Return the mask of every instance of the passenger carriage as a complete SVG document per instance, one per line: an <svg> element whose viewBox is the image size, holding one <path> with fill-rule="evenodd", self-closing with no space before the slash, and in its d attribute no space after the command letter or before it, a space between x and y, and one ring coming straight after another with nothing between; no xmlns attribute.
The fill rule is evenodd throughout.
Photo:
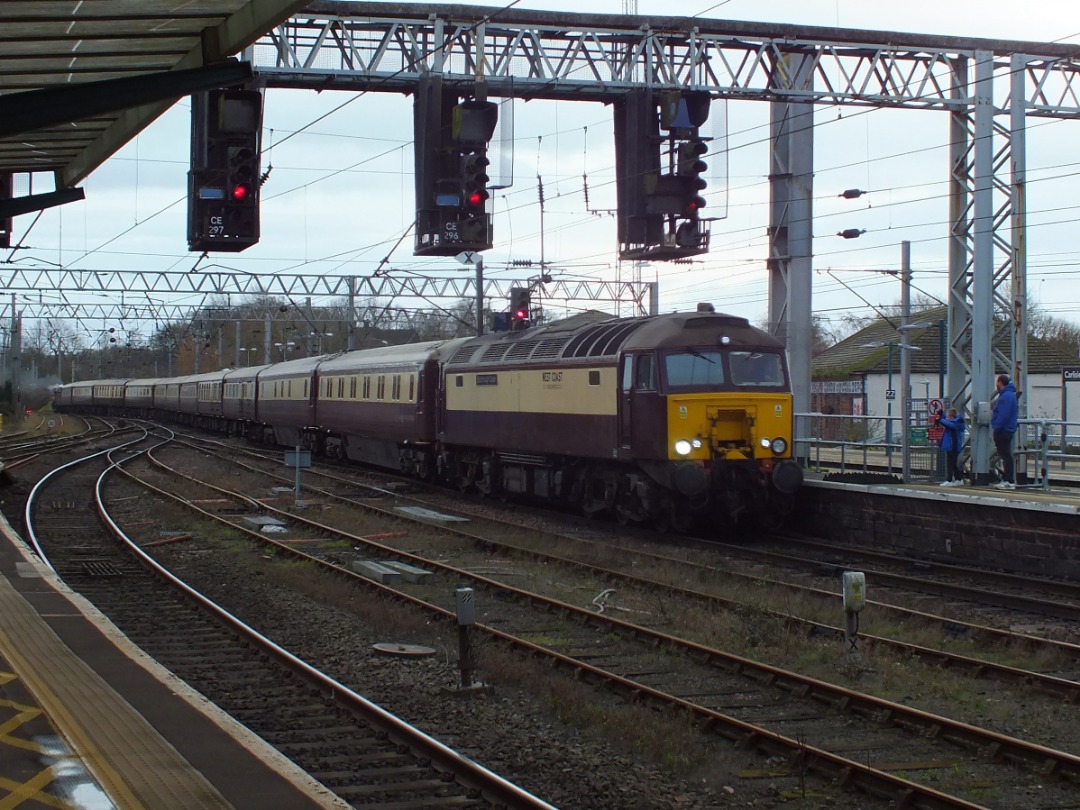
<svg viewBox="0 0 1080 810"><path fill-rule="evenodd" d="M140 418L152 418L154 410L154 386L161 380L157 378L147 378L145 379L133 379L126 381L124 393L124 405L125 411L128 415Z"/></svg>
<svg viewBox="0 0 1080 810"><path fill-rule="evenodd" d="M321 440L323 450L329 457L354 460L425 476L432 474L433 448L439 429L438 421L440 365L464 339L353 351L328 359L318 366L317 422L323 432Z"/></svg>
<svg viewBox="0 0 1080 810"><path fill-rule="evenodd" d="M93 411L101 415L122 415L125 403L124 397L127 379L96 380L91 383L92 389L91 399Z"/></svg>
<svg viewBox="0 0 1080 810"><path fill-rule="evenodd" d="M244 436L254 440L261 440L261 429L257 420L257 376L270 366L263 365L229 370L224 373L221 410L225 431L231 435Z"/></svg>
<svg viewBox="0 0 1080 810"><path fill-rule="evenodd" d="M257 440L267 443L275 443L285 446L301 446L313 449L312 442L319 434L317 427L315 408L315 388L317 368L327 357L319 356L288 361L265 367L258 373L256 398L257 420L263 426L262 435Z"/></svg>

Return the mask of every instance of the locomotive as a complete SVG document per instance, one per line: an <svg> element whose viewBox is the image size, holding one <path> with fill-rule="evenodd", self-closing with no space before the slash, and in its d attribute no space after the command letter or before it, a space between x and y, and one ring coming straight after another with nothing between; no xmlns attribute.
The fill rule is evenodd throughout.
<svg viewBox="0 0 1080 810"><path fill-rule="evenodd" d="M783 344L742 318L719 313L706 303L694 311L624 319L593 311L525 330L354 351L169 379L84 381L61 386L56 395L56 408L159 418L242 436L259 443L303 447L322 457L370 464L501 498L525 497L573 505L588 515L609 515L624 523L652 523L684 531L700 523L717 528L748 522L775 526L791 509L803 472L792 456L793 422L791 390Z"/></svg>

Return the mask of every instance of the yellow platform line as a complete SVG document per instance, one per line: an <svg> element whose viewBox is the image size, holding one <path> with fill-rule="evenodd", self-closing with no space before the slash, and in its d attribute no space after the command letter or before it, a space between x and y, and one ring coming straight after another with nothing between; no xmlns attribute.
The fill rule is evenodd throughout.
<svg viewBox="0 0 1080 810"><path fill-rule="evenodd" d="M50 767L40 772L32 779L24 783L19 783L0 777L0 788L8 789L9 793L6 797L0 798L0 810L12 810L27 801L32 801L62 810L74 810L74 806L61 799L41 792L54 781L54 770Z"/></svg>
<svg viewBox="0 0 1080 810"><path fill-rule="evenodd" d="M22 674L22 681L60 734L67 740L73 752L83 761L84 765L114 802L122 810L141 810L145 807L136 797L126 782L101 753L81 725L69 711L62 700L55 694L32 663L10 644L3 644L3 654L14 670ZM29 613L29 607L4 578L0 577L0 601L11 607L21 601ZM13 611L7 608L0 612L0 624L11 620ZM0 636L0 640L9 640L16 627L8 626ZM94 674L86 668L89 675ZM47 627L45 632L52 633Z"/></svg>

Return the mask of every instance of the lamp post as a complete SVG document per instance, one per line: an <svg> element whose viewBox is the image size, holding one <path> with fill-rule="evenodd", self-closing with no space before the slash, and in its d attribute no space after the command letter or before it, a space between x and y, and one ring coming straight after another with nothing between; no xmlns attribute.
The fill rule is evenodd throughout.
<svg viewBox="0 0 1080 810"><path fill-rule="evenodd" d="M251 352L254 352L258 350L257 347L252 347L248 348L242 347L238 349L238 352L243 353L244 357L244 367L250 366L250 360Z"/></svg>
<svg viewBox="0 0 1080 810"><path fill-rule="evenodd" d="M865 348L888 348L886 398L887 404L886 427L886 450L891 469L893 436L892 419L892 404L896 397L896 392L893 388L894 371L893 356L894 348L900 348L902 361L907 358L906 351L921 351L920 347L903 342L889 341L875 341L861 345ZM904 481L908 476L908 460L910 455L908 429L909 416L908 411L909 396L905 393L901 398L903 422L901 439L903 460L902 473ZM910 386L910 364L902 362L901 375L901 387L905 392ZM906 330L913 327L905 325L901 328ZM922 328L921 324L917 327Z"/></svg>
<svg viewBox="0 0 1080 810"><path fill-rule="evenodd" d="M333 332L324 332L314 331L308 334L308 343L309 355L314 350L314 355L321 355L323 352L323 339L333 337Z"/></svg>
<svg viewBox="0 0 1080 810"><path fill-rule="evenodd" d="M296 344L292 340L287 342L277 342L273 345L281 350L282 363L286 358L286 353L290 350L294 348Z"/></svg>
<svg viewBox="0 0 1080 810"><path fill-rule="evenodd" d="M886 395L887 403L887 423L886 428L887 456L889 460L889 465L891 470L893 433L892 412L892 405L896 395L895 389L893 387L893 358L894 342L888 341L888 378Z"/></svg>

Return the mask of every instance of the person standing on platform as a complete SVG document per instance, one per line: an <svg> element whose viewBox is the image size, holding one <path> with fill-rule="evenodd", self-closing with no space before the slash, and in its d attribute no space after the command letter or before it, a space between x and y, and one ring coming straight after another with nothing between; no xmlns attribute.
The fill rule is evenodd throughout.
<svg viewBox="0 0 1080 810"><path fill-rule="evenodd" d="M964 482L964 472L959 468L958 459L963 445L966 426L964 417L958 414L956 408L949 408L945 415L937 414L935 419L939 426L943 428L941 440L941 449L946 453L946 477L940 486L961 486Z"/></svg>
<svg viewBox="0 0 1080 810"><path fill-rule="evenodd" d="M995 447L1003 465L1003 480L994 486L999 489L1015 489L1015 467L1012 446L1018 423L1018 405L1016 388L1005 374L997 376L996 383L998 395L991 419L991 426Z"/></svg>

